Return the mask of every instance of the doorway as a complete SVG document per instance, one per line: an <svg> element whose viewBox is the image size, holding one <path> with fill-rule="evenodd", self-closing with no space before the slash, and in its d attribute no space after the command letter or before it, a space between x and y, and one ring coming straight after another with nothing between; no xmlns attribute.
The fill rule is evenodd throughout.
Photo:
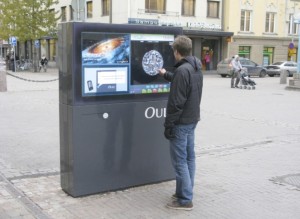
<svg viewBox="0 0 300 219"><path fill-rule="evenodd" d="M201 55L202 69L205 70L215 70L217 66L218 58L218 48L219 42L218 40L210 39L203 39L202 42L201 51Z"/></svg>

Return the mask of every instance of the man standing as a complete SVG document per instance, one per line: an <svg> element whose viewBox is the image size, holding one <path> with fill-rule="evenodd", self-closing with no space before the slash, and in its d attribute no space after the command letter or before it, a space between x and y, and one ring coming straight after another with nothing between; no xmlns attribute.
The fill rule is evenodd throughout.
<svg viewBox="0 0 300 219"><path fill-rule="evenodd" d="M197 124L200 119L200 105L202 93L203 80L203 76L201 71L200 60L193 56L191 56L192 46L192 40L185 36L178 36L175 40L173 44L174 55L177 62L175 66L176 68L175 73L168 72L164 69L160 69L159 72L165 79L171 82L170 92L167 105L167 113L164 126L165 126L164 136L170 141L170 151L172 163L176 174L176 187L175 194L171 197L175 200L168 204L167 205L168 208L185 210L192 210L193 206L193 191L195 171L194 133Z"/></svg>
<svg viewBox="0 0 300 219"><path fill-rule="evenodd" d="M231 80L231 88L235 88L234 87L238 88L238 84L240 80L240 72L242 68L242 65L240 64L239 57L238 55L235 55L231 62L231 65L233 69L233 72ZM236 78L235 82L234 84L234 80Z"/></svg>

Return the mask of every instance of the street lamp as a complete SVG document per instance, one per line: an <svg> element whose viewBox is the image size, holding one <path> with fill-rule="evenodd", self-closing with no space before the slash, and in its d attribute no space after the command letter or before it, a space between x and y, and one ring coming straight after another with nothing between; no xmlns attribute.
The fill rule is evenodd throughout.
<svg viewBox="0 0 300 219"><path fill-rule="evenodd" d="M297 13L294 17L294 23L297 24L298 24L298 43L297 58L297 73L300 74L300 13Z"/></svg>

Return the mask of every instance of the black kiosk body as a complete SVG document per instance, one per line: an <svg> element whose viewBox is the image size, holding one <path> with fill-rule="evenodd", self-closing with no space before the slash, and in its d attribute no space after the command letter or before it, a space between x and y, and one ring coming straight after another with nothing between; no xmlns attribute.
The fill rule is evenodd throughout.
<svg viewBox="0 0 300 219"><path fill-rule="evenodd" d="M132 25L119 25L91 23L70 22L59 24L58 39L59 93L60 137L61 185L64 191L74 197L169 180L174 178L174 174L170 159L168 142L163 135L163 124L166 111L166 105L170 84L157 74L157 69L163 67L171 71L175 62L171 46L176 36L182 33L182 28Z"/></svg>

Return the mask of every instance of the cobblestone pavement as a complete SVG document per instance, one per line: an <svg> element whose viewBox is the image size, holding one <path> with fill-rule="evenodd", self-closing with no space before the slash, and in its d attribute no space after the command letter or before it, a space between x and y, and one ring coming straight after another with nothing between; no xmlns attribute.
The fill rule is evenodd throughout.
<svg viewBox="0 0 300 219"><path fill-rule="evenodd" d="M133 218L226 218L230 219L259 218L299 218L300 212L300 158L300 92L285 89L285 85L279 84L279 78L254 78L258 85L256 90L229 89L229 79L213 75L205 74L202 107L202 119L196 130L196 142L197 168L195 185L194 210L189 212L166 209L165 204L171 200L170 196L174 193L175 182L171 181L78 198L72 198L62 191L60 186L59 163L58 97L58 81L45 83L22 80L7 75L7 91L0 94L0 218L46 218L81 218L106 218L110 219ZM25 72L12 74L32 80L50 80L58 77L56 69L49 69L48 73L33 73Z"/></svg>

